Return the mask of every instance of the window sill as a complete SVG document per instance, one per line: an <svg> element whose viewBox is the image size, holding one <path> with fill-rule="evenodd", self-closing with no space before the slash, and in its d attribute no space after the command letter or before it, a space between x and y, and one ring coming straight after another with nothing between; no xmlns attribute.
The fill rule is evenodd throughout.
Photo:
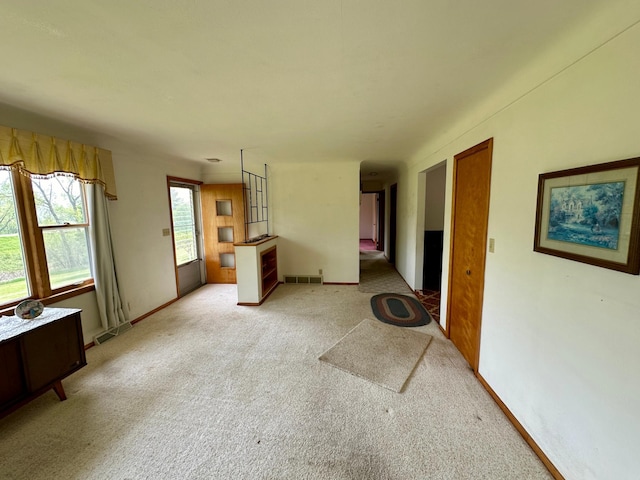
<svg viewBox="0 0 640 480"><path fill-rule="evenodd" d="M44 298L37 299L45 305L50 305L73 297L94 291L95 287L94 283L84 285L63 291ZM16 302L13 302L9 305L0 308L0 316L10 316L14 314L15 306L25 299L21 300Z"/></svg>

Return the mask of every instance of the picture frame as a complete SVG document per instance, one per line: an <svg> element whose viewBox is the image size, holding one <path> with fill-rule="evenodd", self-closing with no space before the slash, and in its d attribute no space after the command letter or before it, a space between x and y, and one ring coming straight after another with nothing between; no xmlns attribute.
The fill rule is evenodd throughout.
<svg viewBox="0 0 640 480"><path fill-rule="evenodd" d="M640 274L640 157L546 173L539 174L535 228L534 251L636 275Z"/></svg>

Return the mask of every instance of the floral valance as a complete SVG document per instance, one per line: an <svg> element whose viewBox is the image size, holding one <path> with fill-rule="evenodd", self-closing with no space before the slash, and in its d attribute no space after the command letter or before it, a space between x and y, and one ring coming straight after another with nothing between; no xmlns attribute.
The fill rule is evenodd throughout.
<svg viewBox="0 0 640 480"><path fill-rule="evenodd" d="M117 198L111 151L70 141L58 139L54 137L8 127L0 126L0 168L7 168L16 169L27 175L37 177L46 177L58 175L71 175L83 182L101 184L105 190L105 196L110 199Z"/></svg>

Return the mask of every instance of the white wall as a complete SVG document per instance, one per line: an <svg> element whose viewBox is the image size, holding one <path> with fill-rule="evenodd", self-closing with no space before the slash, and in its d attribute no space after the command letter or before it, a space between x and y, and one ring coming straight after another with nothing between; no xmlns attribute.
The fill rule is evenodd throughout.
<svg viewBox="0 0 640 480"><path fill-rule="evenodd" d="M131 319L136 318L176 298L175 268L171 236L163 236L162 231L171 227L170 212L167 182L167 175L194 180L199 180L201 176L199 164L187 162L174 162L155 158L143 152L121 151L114 151L113 156L118 196L118 200L109 203L109 208L116 267L124 302L128 303Z"/></svg>
<svg viewBox="0 0 640 480"><path fill-rule="evenodd" d="M355 162L323 162L319 163L281 163L270 166L270 213L272 217L273 233L278 235L278 259L280 275L317 275L322 268L325 282L354 283L359 282L359 164Z"/></svg>
<svg viewBox="0 0 640 480"><path fill-rule="evenodd" d="M402 254L397 265L404 277L411 280L414 272L417 216L409 205L418 203L418 173L488 138L494 137L493 163L488 236L496 239L495 252L487 255L479 371L566 479L637 479L640 463L637 451L640 434L640 382L637 377L640 364L640 277L532 252L538 175L544 172L640 156L638 126L640 71L640 24L623 31L640 13L618 11L619 36L580 59L582 52L592 51L594 38L602 33L602 26L567 37L567 43L556 45L546 66L557 66L564 53L575 54L574 58L565 56L567 68L547 72L549 80L508 105L479 114L477 110L458 122L459 128L421 151L434 152L414 159L410 168L400 174L399 193L403 214L399 215L399 243ZM452 169L448 169L445 214L445 245L449 245ZM444 277L448 276L448 248L445 248ZM478 117L486 118L470 130L468 126ZM447 291L443 292L442 312L446 312ZM506 86L504 91L511 95L514 91Z"/></svg>

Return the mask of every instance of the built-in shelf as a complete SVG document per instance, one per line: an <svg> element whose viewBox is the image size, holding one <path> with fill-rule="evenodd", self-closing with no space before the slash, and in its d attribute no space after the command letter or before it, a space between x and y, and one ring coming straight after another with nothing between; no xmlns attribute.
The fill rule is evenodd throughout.
<svg viewBox="0 0 640 480"><path fill-rule="evenodd" d="M238 281L237 280L238 305L260 305L278 285L279 281L278 277L277 236L271 236L252 243L235 243Z"/></svg>
<svg viewBox="0 0 640 480"><path fill-rule="evenodd" d="M263 298L270 293L270 291L278 284L277 267L277 248L275 245L261 253L261 270L262 274L261 278L262 284L262 296Z"/></svg>

